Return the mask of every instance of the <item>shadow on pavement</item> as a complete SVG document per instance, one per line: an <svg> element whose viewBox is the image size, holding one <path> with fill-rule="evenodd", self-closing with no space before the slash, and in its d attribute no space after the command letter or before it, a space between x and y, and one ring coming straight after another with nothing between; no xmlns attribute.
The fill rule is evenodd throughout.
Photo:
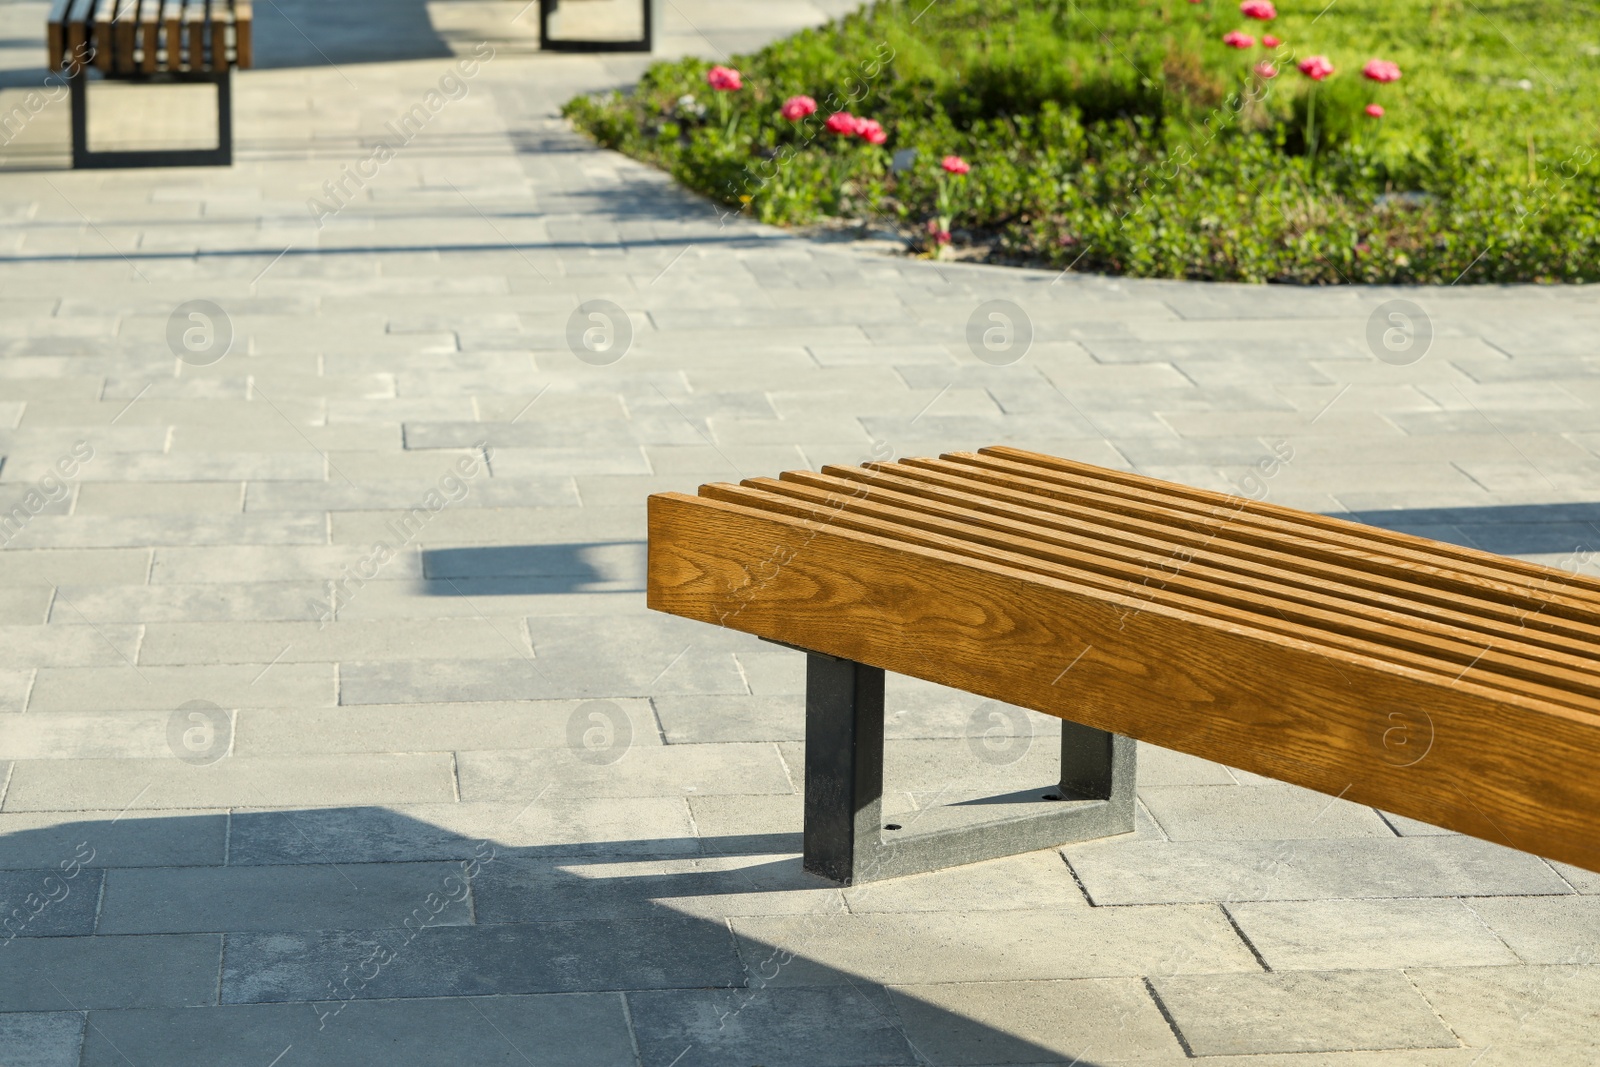
<svg viewBox="0 0 1600 1067"><path fill-rule="evenodd" d="M24 1040L39 1062L71 1062L82 1034L82 1064L282 1064L360 1067L462 1064L828 1067L938 1063L1092 1063L1035 1044L805 957L806 930L849 915L827 883L801 872L791 834L523 845L464 835L384 807L353 808L133 816L61 823L0 836L0 894L12 916L31 892L52 898L2 949L0 1012L22 1012L0 1031L0 1060L12 1063L10 1042ZM787 951L731 930L724 913L800 919ZM1074 983L1060 983L1061 1012L1071 1012ZM521 817L508 802L502 831Z"/></svg>

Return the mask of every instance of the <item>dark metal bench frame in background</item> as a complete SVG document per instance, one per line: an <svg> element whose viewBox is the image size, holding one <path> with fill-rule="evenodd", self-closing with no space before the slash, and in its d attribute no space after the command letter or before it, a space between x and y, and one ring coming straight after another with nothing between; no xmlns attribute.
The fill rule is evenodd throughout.
<svg viewBox="0 0 1600 1067"><path fill-rule="evenodd" d="M643 21L642 36L635 40L600 40L552 38L550 31L550 21L560 6L560 0L539 0L540 50L556 52L641 52L648 53L653 51L655 34L660 25L662 0L641 0Z"/></svg>
<svg viewBox="0 0 1600 1067"><path fill-rule="evenodd" d="M1061 770L1055 793L1041 793L1038 804L999 804L1024 810L1001 818L966 818L918 833L913 827L928 811L914 812L903 825L884 822L883 807L885 672L881 669L807 650L803 869L847 886L1130 832L1134 829L1136 741L1066 720L1061 721Z"/></svg>
<svg viewBox="0 0 1600 1067"><path fill-rule="evenodd" d="M252 66L252 14L250 0L55 0L46 26L51 71L67 73L70 94L73 169L232 165L233 153L231 75L233 68ZM90 151L88 131L89 68L97 69L104 79L141 84L215 84L219 134L216 148Z"/></svg>

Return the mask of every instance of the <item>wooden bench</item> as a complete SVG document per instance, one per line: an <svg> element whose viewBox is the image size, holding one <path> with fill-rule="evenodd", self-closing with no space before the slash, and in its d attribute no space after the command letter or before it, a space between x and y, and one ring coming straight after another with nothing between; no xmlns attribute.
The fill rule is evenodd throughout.
<svg viewBox="0 0 1600 1067"><path fill-rule="evenodd" d="M231 70L252 66L251 0L54 0L46 25L49 70L67 74L70 86L74 168L161 166L231 165L232 159ZM107 79L143 82L207 82L217 86L218 144L215 149L138 150L90 152L88 142L88 73L91 68Z"/></svg>
<svg viewBox="0 0 1600 1067"><path fill-rule="evenodd" d="M808 652L804 866L836 881L857 882L1132 829L1132 737L1596 871L1600 866L1600 582L1562 571L1340 520L1005 447L974 453L790 473L649 498L648 601L650 608L746 632ZM887 669L1063 718L1062 812L1030 813L968 827L921 822L902 831L885 829L880 810L883 673Z"/></svg>

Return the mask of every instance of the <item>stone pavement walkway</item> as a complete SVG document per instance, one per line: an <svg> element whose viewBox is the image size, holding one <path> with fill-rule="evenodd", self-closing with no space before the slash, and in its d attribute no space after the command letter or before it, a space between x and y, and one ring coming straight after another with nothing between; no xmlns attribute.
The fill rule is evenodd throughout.
<svg viewBox="0 0 1600 1067"><path fill-rule="evenodd" d="M645 495L789 468L1006 442L1373 521L1589 571L1600 536L1600 387L1595 378L1600 301L1593 289L1312 290L1132 281L932 264L797 239L718 214L651 171L586 144L556 114L570 94L625 83L642 59L530 56L510 3L395 7L397 60L315 4L274 3L265 67L238 78L239 163L228 171L61 171L66 106L50 102L7 150L0 193L0 891L9 939L0 942L0 1062L9 1065L566 1065L1233 1064L1278 1067L1592 1065L1600 1038L1600 876L1157 749L1141 751L1139 831L1126 837L839 892L798 870L801 657L778 647L645 612L641 590ZM985 737L995 707L963 694L892 681L891 803L909 819L939 798L1049 783L1052 721L1026 713L1011 737ZM718 53L823 15L810 5L674 2L670 47ZM3 7L4 108L39 79L38 2Z"/></svg>

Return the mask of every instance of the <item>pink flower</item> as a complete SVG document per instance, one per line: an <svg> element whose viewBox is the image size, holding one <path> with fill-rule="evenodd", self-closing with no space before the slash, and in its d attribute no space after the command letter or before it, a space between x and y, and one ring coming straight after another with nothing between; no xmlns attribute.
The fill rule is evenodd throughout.
<svg viewBox="0 0 1600 1067"><path fill-rule="evenodd" d="M855 133L863 139L874 145L881 145L885 143L888 135L879 122L871 119L857 119Z"/></svg>
<svg viewBox="0 0 1600 1067"><path fill-rule="evenodd" d="M1277 68L1271 63L1267 61L1263 61L1255 65L1254 70L1257 75L1264 79L1271 79L1276 77L1278 73Z"/></svg>
<svg viewBox="0 0 1600 1067"><path fill-rule="evenodd" d="M1316 55L1301 61L1298 65L1300 72L1318 83L1334 73L1334 68L1326 56Z"/></svg>
<svg viewBox="0 0 1600 1067"><path fill-rule="evenodd" d="M948 155L941 160L941 166L946 172L957 175L963 175L968 174L971 168L969 163L957 155Z"/></svg>
<svg viewBox="0 0 1600 1067"><path fill-rule="evenodd" d="M1245 17L1264 21L1270 21L1276 18L1277 14L1274 4L1269 0L1243 0L1240 5L1240 11Z"/></svg>
<svg viewBox="0 0 1600 1067"><path fill-rule="evenodd" d="M784 119L793 122L817 112L817 103L813 98L803 95L797 95L789 98L782 105L780 113Z"/></svg>
<svg viewBox="0 0 1600 1067"><path fill-rule="evenodd" d="M719 91L736 91L742 88L742 77L737 70L723 66L713 66L708 72L706 78L707 82L712 89Z"/></svg>
<svg viewBox="0 0 1600 1067"><path fill-rule="evenodd" d="M1395 62L1373 59L1367 62L1362 72L1365 77L1376 82L1385 83L1396 81L1401 78L1401 70Z"/></svg>
<svg viewBox="0 0 1600 1067"><path fill-rule="evenodd" d="M1365 111L1368 116L1375 118L1382 118L1385 114L1385 109L1380 105L1376 103L1372 103L1366 106Z"/></svg>
<svg viewBox="0 0 1600 1067"><path fill-rule="evenodd" d="M1237 49L1247 49L1253 47L1256 39L1250 34L1235 30L1224 35L1223 42L1230 47Z"/></svg>
<svg viewBox="0 0 1600 1067"><path fill-rule="evenodd" d="M1277 49L1283 42L1277 37L1271 34L1264 34L1261 40L1262 45L1266 48Z"/></svg>
<svg viewBox="0 0 1600 1067"><path fill-rule="evenodd" d="M828 130L837 134L849 136L856 134L858 119L846 112L838 112L829 116L825 124Z"/></svg>
<svg viewBox="0 0 1600 1067"><path fill-rule="evenodd" d="M931 219L926 224L927 231L938 245L947 245L951 243L951 234L946 230L941 229L938 221Z"/></svg>

